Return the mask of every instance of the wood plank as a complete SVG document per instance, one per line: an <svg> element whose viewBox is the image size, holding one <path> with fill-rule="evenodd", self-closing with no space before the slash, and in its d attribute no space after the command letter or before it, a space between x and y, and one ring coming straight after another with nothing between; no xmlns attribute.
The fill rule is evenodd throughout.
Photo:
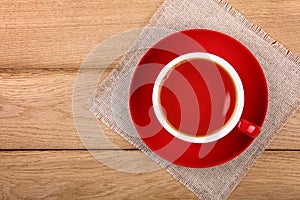
<svg viewBox="0 0 300 200"><path fill-rule="evenodd" d="M2 0L0 8L0 53L0 68L78 68L82 62L90 52L97 44L115 34L132 29L143 27L149 20L163 0L154 0L150 1L144 0L123 0L111 1L107 0L97 1L90 0L86 1L58 0L46 2L31 0L21 3L17 0L11 1Z"/></svg>
<svg viewBox="0 0 300 200"><path fill-rule="evenodd" d="M28 72L17 71L12 70L4 73L0 73L0 125L0 131L1 133L0 148L3 149L83 149L84 147L78 135L74 122L72 108L72 96L74 84L77 72L75 71L66 71L58 70L54 71L48 70L35 70ZM107 132L107 137L113 141L120 148L132 148L132 146L122 138L108 129L106 126L100 126ZM108 145L100 146L95 148L112 148ZM88 73L92 75L95 71L89 71ZM90 127L87 127L91 133Z"/></svg>
<svg viewBox="0 0 300 200"><path fill-rule="evenodd" d="M75 80L77 74L76 70L2 70L0 74L0 130L1 134L0 149L82 149L84 148L78 135L74 122L72 108L72 94ZM276 137L268 149L300 149L300 108ZM110 141L120 148L133 148L125 140L104 126L101 125ZM95 139L95 144L90 146L97 148L114 148L107 144L99 145ZM84 73L88 73L88 77L97 76L98 71L89 70ZM86 124L86 130L97 133L98 128L91 130L90 126ZM86 84L93 84L88 82Z"/></svg>
<svg viewBox="0 0 300 200"><path fill-rule="evenodd" d="M1 178L0 199L38 199L42 198L51 199L63 198L72 199L178 199L195 199L192 193L182 186L162 169L156 171L144 173L128 173L117 171L106 166L94 159L88 152L84 151L10 151L0 151L0 174ZM300 152L265 152L263 155L256 163L231 196L231 199L297 199L300 195L299 184L300 174ZM99 153L105 154L109 151L99 151ZM142 154L139 152L131 151L131 153Z"/></svg>
<svg viewBox="0 0 300 200"><path fill-rule="evenodd" d="M43 2L32 0L20 3L16 0L7 2L2 0L0 8L0 68L78 68L82 62L97 44L110 37L121 32L135 28L140 28L147 24L149 20L163 1L164 0L135 0L95 1L91 0L85 1L80 0L75 2L70 0ZM228 2L252 21L260 26L273 37L295 53L300 55L300 42L298 38L300 34L299 20L300 18L300 5L298 0L289 0L283 4L281 0L253 0L249 1L237 0L230 0Z"/></svg>
<svg viewBox="0 0 300 200"><path fill-rule="evenodd" d="M145 173L128 173L117 171L105 166L97 161L87 151L44 151L6 152L0 151L0 181L2 185L0 189L0 199L39 199L43 198L48 199L143 199L195 199L192 193L189 192L187 188L183 187L163 170ZM107 152L103 151L104 155ZM132 152L133 154L138 152Z"/></svg>

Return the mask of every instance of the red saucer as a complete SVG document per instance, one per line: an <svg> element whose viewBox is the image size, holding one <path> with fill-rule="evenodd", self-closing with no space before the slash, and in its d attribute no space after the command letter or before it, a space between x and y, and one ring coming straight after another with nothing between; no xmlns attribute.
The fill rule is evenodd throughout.
<svg viewBox="0 0 300 200"><path fill-rule="evenodd" d="M158 42L147 51L140 61L135 71L131 81L129 101L130 113L136 129L138 133L148 147L161 158L178 165L195 168L203 168L215 166L229 161L236 157L248 148L254 139L241 132L236 127L226 136L216 141L208 143L192 143L181 140L175 137L163 128L155 116L152 105L152 92L154 83L159 73L165 65L175 58L181 55L193 52L207 52L219 56L228 62L236 71L240 77L244 88L244 97L245 99L243 112L241 118L245 119L261 127L265 119L268 105L268 90L266 80L262 68L256 59L248 49L236 40L222 33L209 30L194 29L181 31L168 36ZM177 114L173 118L181 118Z"/></svg>

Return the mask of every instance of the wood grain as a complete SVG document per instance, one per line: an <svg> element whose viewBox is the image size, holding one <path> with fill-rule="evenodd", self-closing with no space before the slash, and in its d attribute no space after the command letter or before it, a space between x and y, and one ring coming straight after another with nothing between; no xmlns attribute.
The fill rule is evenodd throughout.
<svg viewBox="0 0 300 200"><path fill-rule="evenodd" d="M104 0L98 1L90 0L86 1L80 0L75 2L71 0L40 1L34 0L30 0L22 2L15 0L7 2L3 0L0 3L0 68L78 68L82 62L90 52L97 44L115 34L132 29L143 27L149 20L163 0L153 0L149 1L145 0L122 0L114 1Z"/></svg>
<svg viewBox="0 0 300 200"><path fill-rule="evenodd" d="M93 158L87 151L36 151L8 152L2 151L0 154L0 176L1 178L0 199L144 199L195 199L194 195L190 192L178 182L173 179L166 171L162 170L152 172L137 174L124 173L107 167ZM100 151L104 154L108 151ZM136 153L143 154L140 152L131 152Z"/></svg>
<svg viewBox="0 0 300 200"><path fill-rule="evenodd" d="M41 2L34 0L30 0L22 3L16 0L7 2L3 0L0 3L0 68L78 68L89 52L99 43L113 35L131 29L144 27L163 0L137 0L95 1L91 0L85 1L57 0L53 1ZM260 26L274 38L296 53L300 55L300 42L298 37L300 33L299 21L300 23L299 0L294 0L285 1L283 7L281 0L264 1L256 0L245 1L241 0L230 0L229 3L253 22Z"/></svg>
<svg viewBox="0 0 300 200"><path fill-rule="evenodd" d="M195 199L192 193L182 186L162 169L152 172L136 174L131 174L122 172L109 168L96 160L87 151L32 151L12 152L0 151L0 172L1 178L0 199L39 199L43 198L48 199ZM300 177L300 152L265 152L242 181L232 195L230 199L297 199L300 195L300 182L298 181ZM103 154L108 153L108 151L99 151ZM143 153L134 151L133 153Z"/></svg>
<svg viewBox="0 0 300 200"><path fill-rule="evenodd" d="M236 189L231 195L231 199L251 199L255 200L260 199L283 199L281 200L290 199L300 199L300 193L300 152L298 151L292 152L287 151L283 152L264 152L261 158L258 159L247 175L240 183Z"/></svg>
<svg viewBox="0 0 300 200"><path fill-rule="evenodd" d="M72 97L74 84L77 73L75 70L43 70L19 71L9 71L5 70L5 72L0 73L0 125L1 138L0 143L0 149L84 149L76 129L74 122L72 108ZM130 144L109 129L105 126L101 126L111 141L120 148L133 148ZM87 71L86 73L92 74L97 71ZM88 125L85 129L92 131ZM98 148L110 148L105 146Z"/></svg>
<svg viewBox="0 0 300 200"><path fill-rule="evenodd" d="M96 1L92 0L82 1L61 0L47 1L30 0L26 1L11 0L13 1L0 0L0 156L0 199L195 199L194 195L163 170L145 173L131 174L114 170L97 161L85 150L76 130L72 110L72 93L78 68L90 52L100 43L114 35L127 30L144 27L164 0L134 0ZM232 194L230 199L299 199L300 162L300 110L298 110L277 135L268 148ZM279 0L227 0L230 4L274 38L296 54L300 54L300 0L283 1ZM103 126L106 135L118 148L130 149L129 153L142 154L117 135ZM105 145L101 145L93 151L105 156L118 151ZM85 73L95 74L96 70L90 69Z"/></svg>
<svg viewBox="0 0 300 200"><path fill-rule="evenodd" d="M84 148L78 135L74 122L72 108L72 99L74 83L76 78L77 70L3 70L0 73L0 130L1 134L0 149L82 149ZM298 110L276 137L268 149L300 149L300 110ZM120 148L133 148L130 144L104 126L102 126L109 139ZM84 72L88 78L98 71L88 70ZM105 145L97 148L111 148ZM86 130L92 131L87 124ZM93 84L88 82L86 84Z"/></svg>

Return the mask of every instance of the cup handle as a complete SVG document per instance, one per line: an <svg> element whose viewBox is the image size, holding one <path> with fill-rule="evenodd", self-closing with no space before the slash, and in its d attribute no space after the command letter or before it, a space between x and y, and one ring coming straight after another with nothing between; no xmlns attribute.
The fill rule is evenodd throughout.
<svg viewBox="0 0 300 200"><path fill-rule="evenodd" d="M237 127L240 131L254 139L259 135L261 129L262 128L244 119L241 119L238 123Z"/></svg>

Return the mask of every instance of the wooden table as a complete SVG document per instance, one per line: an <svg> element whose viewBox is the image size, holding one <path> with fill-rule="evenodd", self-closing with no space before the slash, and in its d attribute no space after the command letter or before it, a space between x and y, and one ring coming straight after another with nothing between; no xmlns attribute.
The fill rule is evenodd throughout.
<svg viewBox="0 0 300 200"><path fill-rule="evenodd" d="M156 0L74 1L70 0L52 1L14 1L1 1L0 8L0 143L0 199L128 199L194 199L195 196L163 170L137 174L131 174L113 170L94 159L84 147L78 136L74 125L72 111L72 90L77 71L82 62L97 44L113 35L129 29L144 27L163 0ZM233 193L230 199L300 199L300 110L298 109L252 168ZM295 53L300 55L300 0L283 1L279 0L230 0L229 3L236 8L249 19L260 26L273 37ZM114 133L113 138L122 148L134 148ZM107 150L96 150L102 152Z"/></svg>

